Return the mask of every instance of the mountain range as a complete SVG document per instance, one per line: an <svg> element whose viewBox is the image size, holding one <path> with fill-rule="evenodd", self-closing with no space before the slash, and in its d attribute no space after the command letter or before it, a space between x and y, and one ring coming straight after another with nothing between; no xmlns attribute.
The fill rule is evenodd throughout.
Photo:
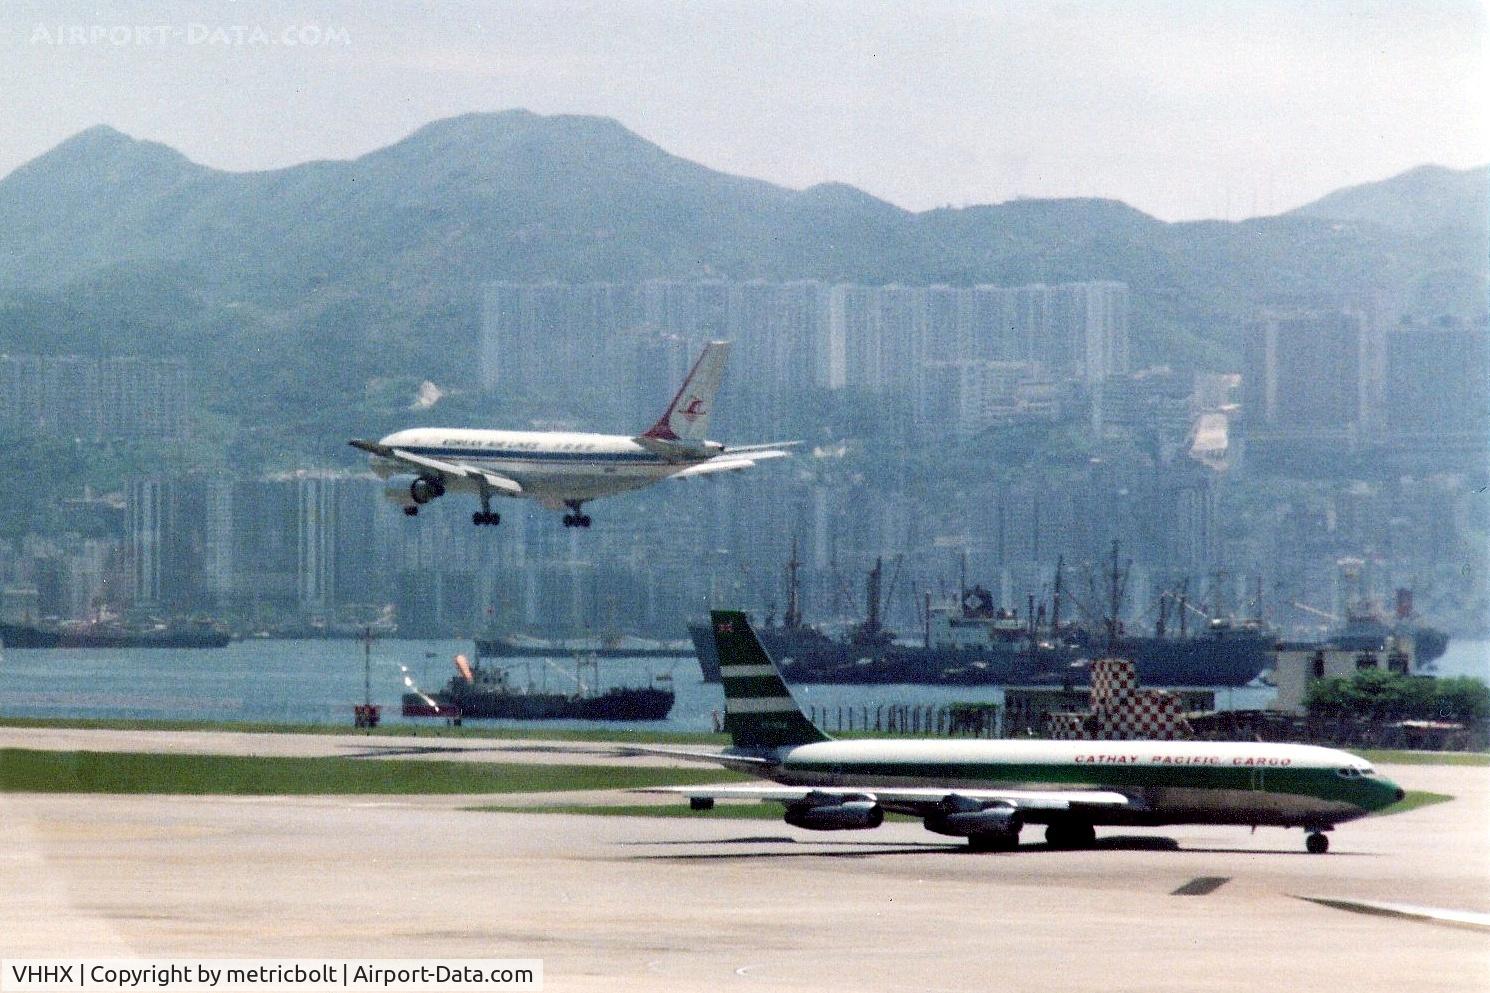
<svg viewBox="0 0 1490 993"><path fill-rule="evenodd" d="M1112 199L1037 199L911 213L842 183L796 190L716 171L670 154L610 119L511 111L437 120L394 144L349 161L317 161L265 172L232 173L193 163L172 149L100 125L74 136L0 180L0 351L186 355L216 382L223 417L310 418L328 392L362 393L381 377L414 377L462 387L472 382L482 280L572 281L710 277L1004 285L1096 279L1122 279L1133 289L1133 351L1140 362L1213 369L1235 368L1247 319L1268 302L1374 300L1394 313L1479 315L1485 308L1490 166L1461 172L1428 165L1378 183L1342 190L1284 215L1237 222L1165 223Z"/></svg>

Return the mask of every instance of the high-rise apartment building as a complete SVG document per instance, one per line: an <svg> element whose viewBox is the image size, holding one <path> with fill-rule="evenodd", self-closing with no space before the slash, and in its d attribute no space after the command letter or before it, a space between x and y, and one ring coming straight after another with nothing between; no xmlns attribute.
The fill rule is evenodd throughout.
<svg viewBox="0 0 1490 993"><path fill-rule="evenodd" d="M610 387L636 365L637 350L659 340L682 343L691 357L709 340L723 338L735 342L734 368L748 370L749 391L727 386L719 409L739 409L741 423L767 421L785 405L808 390L850 388L917 396L927 391L926 364L971 361L1036 363L1050 377L1096 383L1129 370L1129 293L1124 283L1096 282L1016 287L929 287L830 285L813 280L732 282L655 280L636 284L488 284L485 290L480 361L483 388L538 392Z"/></svg>
<svg viewBox="0 0 1490 993"><path fill-rule="evenodd" d="M176 442L187 439L191 399L190 375L183 360L124 357L97 359L80 356L4 355L0 357L0 429L15 434L98 441L115 440Z"/></svg>
<svg viewBox="0 0 1490 993"><path fill-rule="evenodd" d="M1386 335L1387 371L1385 413L1389 437L1410 444L1438 445L1464 441L1484 446L1490 433L1490 329L1483 321L1471 324L1454 319L1431 324L1401 324Z"/></svg>
<svg viewBox="0 0 1490 993"><path fill-rule="evenodd" d="M1256 442L1316 442L1351 445L1377 438L1382 428L1384 408L1385 352L1383 338L1368 315L1360 310L1290 308L1265 310L1249 329L1244 358L1244 410L1249 438Z"/></svg>

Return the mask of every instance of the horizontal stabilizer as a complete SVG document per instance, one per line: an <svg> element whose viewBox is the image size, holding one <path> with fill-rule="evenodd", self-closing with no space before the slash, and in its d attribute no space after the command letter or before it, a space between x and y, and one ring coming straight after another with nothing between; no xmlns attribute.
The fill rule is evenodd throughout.
<svg viewBox="0 0 1490 993"><path fill-rule="evenodd" d="M748 458L733 458L727 455L717 457L708 461L694 464L671 474L666 478L673 479L683 479L720 473L739 471L753 467L757 462L777 458L788 457L791 453L783 451L758 451L751 453Z"/></svg>
<svg viewBox="0 0 1490 993"><path fill-rule="evenodd" d="M774 450L791 448L803 445L802 441L780 441L774 442L726 446L723 454L727 456L739 454L749 454L754 457L759 453L770 452ZM789 452L782 451L768 457L778 457L789 455Z"/></svg>
<svg viewBox="0 0 1490 993"><path fill-rule="evenodd" d="M624 754L640 754L672 758L680 760L714 763L727 768L758 775L766 775L766 770L778 764L774 760L762 756L743 754L731 751L710 751L642 746L626 746L619 750Z"/></svg>
<svg viewBox="0 0 1490 993"><path fill-rule="evenodd" d="M668 479L683 479L721 473L739 471L753 467L756 462L752 459L732 459L721 458L689 466L669 475Z"/></svg>

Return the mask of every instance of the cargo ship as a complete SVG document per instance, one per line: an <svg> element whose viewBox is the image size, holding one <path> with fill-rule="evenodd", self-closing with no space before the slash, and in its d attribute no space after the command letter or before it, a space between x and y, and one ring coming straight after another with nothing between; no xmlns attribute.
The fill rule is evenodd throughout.
<svg viewBox="0 0 1490 993"><path fill-rule="evenodd" d="M1354 556L1338 559L1339 580L1345 602L1344 617L1295 600L1293 606L1330 622L1332 626L1322 632L1322 640L1341 649L1374 652L1385 651L1389 645L1410 646L1413 668L1423 670L1429 669L1446 651L1450 640L1447 633L1422 621L1415 611L1413 589L1400 587L1395 590L1394 616L1388 621L1377 599L1369 593L1365 575L1365 561Z"/></svg>
<svg viewBox="0 0 1490 993"><path fill-rule="evenodd" d="M942 606L925 605L922 637L914 642L898 638L879 621L882 565L878 560L867 581L865 620L841 637L832 637L802 621L795 554L787 567L787 610L780 625L766 623L755 632L791 683L993 685L1089 682L1087 660L1113 655L1132 660L1144 685L1178 687L1233 687L1247 685L1272 665L1273 630L1258 621L1213 617L1197 631L1189 630L1184 611L1197 609L1181 600L1179 631L1173 634L1161 619L1153 635L1131 635L1116 620L1122 585L1114 551L1111 614L1103 628L1095 631L1061 621L1061 564L1057 566L1051 612L1031 605L1022 619L1017 611L996 607L991 593L979 585L963 590L956 601ZM719 681L718 659L709 625L700 621L688 625L705 681Z"/></svg>
<svg viewBox="0 0 1490 993"><path fill-rule="evenodd" d="M477 658L565 658L577 654L592 655L598 658L687 658L693 654L691 644L686 640L662 641L623 635L595 638L549 639L520 635L504 635L488 633L475 638Z"/></svg>
<svg viewBox="0 0 1490 993"><path fill-rule="evenodd" d="M1390 624L1372 600L1362 597L1348 605L1344 623L1326 635L1328 641L1342 648L1375 651L1384 649L1389 641L1397 643L1411 642L1414 667L1429 667L1445 653L1450 638L1445 632L1417 620L1413 606L1413 594L1410 589L1398 588L1396 592L1395 622Z"/></svg>
<svg viewBox="0 0 1490 993"><path fill-rule="evenodd" d="M178 649L183 648L218 648L226 646L231 640L231 634L222 626L213 622L172 621L141 625L108 620L50 625L22 623L0 623L0 640L6 647L19 649L126 648Z"/></svg>
<svg viewBox="0 0 1490 993"><path fill-rule="evenodd" d="M554 692L528 684L519 685L508 668L499 665L468 662L462 654L455 657L456 672L442 690L429 695L421 691L406 677L410 691L402 694L402 715L406 717L537 720L566 719L613 721L652 721L665 719L675 702L670 676L656 676L651 686L598 689L598 670L593 656L577 660L576 689L571 693Z"/></svg>

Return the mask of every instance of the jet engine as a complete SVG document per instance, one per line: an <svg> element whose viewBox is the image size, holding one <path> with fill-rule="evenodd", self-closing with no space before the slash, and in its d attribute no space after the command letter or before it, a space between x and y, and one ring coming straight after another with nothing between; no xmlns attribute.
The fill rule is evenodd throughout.
<svg viewBox="0 0 1490 993"><path fill-rule="evenodd" d="M924 818L924 827L931 832L949 836L964 837L998 835L1017 836L1023 825L1022 817L1014 807L1006 805L985 806L983 802L953 793L943 798L937 805L937 810Z"/></svg>
<svg viewBox="0 0 1490 993"><path fill-rule="evenodd" d="M387 500L406 508L425 504L445 494L445 486L441 480L433 476L398 475L389 478L385 485L384 495Z"/></svg>
<svg viewBox="0 0 1490 993"><path fill-rule="evenodd" d="M884 821L884 812L877 802L868 798L845 798L841 796L821 793L811 793L802 800L787 805L785 813L785 823L811 830L851 830L876 828Z"/></svg>

